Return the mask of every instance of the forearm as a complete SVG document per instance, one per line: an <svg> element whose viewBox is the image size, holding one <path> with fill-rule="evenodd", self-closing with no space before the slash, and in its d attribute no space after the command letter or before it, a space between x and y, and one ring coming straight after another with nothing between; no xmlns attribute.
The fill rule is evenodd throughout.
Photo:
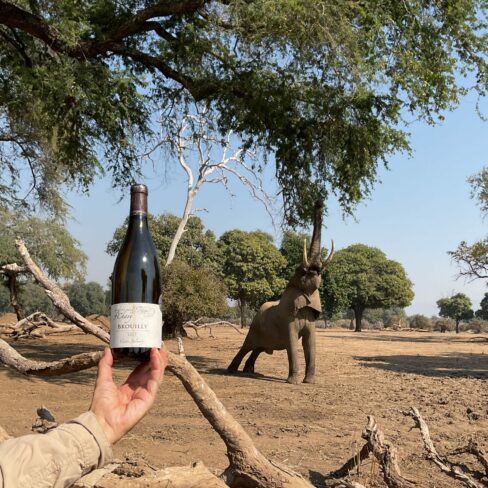
<svg viewBox="0 0 488 488"><path fill-rule="evenodd" d="M109 462L112 457L111 447L95 415L88 411L75 419L58 427L45 435L30 435L12 439L0 444L0 487L9 488L41 486L58 488L69 486L85 474Z"/></svg>

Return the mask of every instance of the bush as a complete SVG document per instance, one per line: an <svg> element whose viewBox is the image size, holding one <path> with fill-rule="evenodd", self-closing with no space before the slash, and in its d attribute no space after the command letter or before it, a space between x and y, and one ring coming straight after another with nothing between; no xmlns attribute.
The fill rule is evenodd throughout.
<svg viewBox="0 0 488 488"><path fill-rule="evenodd" d="M464 331L470 331L477 334L481 333L488 332L488 321L480 319L473 319L468 322L466 322L462 323L460 329Z"/></svg>
<svg viewBox="0 0 488 488"><path fill-rule="evenodd" d="M455 323L453 320L449 319L437 319L434 324L434 331L446 332L455 330Z"/></svg>
<svg viewBox="0 0 488 488"><path fill-rule="evenodd" d="M412 316L408 318L409 326L409 327L413 329L419 329L432 330L433 328L433 324L431 320L427 317L423 315L419 314L417 314Z"/></svg>

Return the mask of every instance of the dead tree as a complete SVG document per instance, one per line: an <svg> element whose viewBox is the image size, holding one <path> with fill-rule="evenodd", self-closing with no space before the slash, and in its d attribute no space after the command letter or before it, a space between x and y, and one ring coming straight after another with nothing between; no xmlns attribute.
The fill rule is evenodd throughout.
<svg viewBox="0 0 488 488"><path fill-rule="evenodd" d="M272 205L272 200L266 192L259 174L247 160L254 159L253 153L247 149L241 148L233 149L231 140L233 135L230 131L224 138L219 134L205 110L195 106L194 114L190 113L180 117L176 115L170 116L164 115L165 135L145 154L140 155L141 159L152 158L153 154L159 149L165 150L178 161L186 176L186 198L182 216L176 232L172 240L165 265L170 265L174 258L177 246L185 231L188 220L195 211L193 207L194 201L202 186L206 184L221 184L231 193L228 181L232 178L237 180L247 188L253 198L262 203L269 216L273 222Z"/></svg>

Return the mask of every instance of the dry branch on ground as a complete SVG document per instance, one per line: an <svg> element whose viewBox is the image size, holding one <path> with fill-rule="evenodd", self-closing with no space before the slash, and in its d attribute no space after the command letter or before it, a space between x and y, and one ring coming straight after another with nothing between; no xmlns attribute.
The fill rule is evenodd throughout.
<svg viewBox="0 0 488 488"><path fill-rule="evenodd" d="M425 449L427 452L428 459L432 460L444 473L463 482L468 488L481 488L483 486L466 473L463 472L461 468L438 453L431 439L428 426L420 414L419 410L415 407L412 407L408 412L404 412L404 414L412 417L420 431Z"/></svg>
<svg viewBox="0 0 488 488"><path fill-rule="evenodd" d="M375 457L382 469L384 481L389 488L411 488L413 483L402 476L400 470L398 463L398 457L396 449L389 441L385 440L383 433L378 427L374 417L370 415L368 418L368 422L361 436L366 442L359 452L350 459L339 469L329 474L329 478L344 478L363 461L372 454ZM348 485L344 483L352 483L345 480L339 480L346 486ZM327 486L342 486L332 483Z"/></svg>

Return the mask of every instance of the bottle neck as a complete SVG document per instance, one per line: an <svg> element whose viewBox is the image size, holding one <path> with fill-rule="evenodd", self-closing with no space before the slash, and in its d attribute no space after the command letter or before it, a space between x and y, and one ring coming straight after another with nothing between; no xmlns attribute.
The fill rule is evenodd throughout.
<svg viewBox="0 0 488 488"><path fill-rule="evenodd" d="M137 215L142 215L147 217L147 194L142 192L131 193L130 216Z"/></svg>

